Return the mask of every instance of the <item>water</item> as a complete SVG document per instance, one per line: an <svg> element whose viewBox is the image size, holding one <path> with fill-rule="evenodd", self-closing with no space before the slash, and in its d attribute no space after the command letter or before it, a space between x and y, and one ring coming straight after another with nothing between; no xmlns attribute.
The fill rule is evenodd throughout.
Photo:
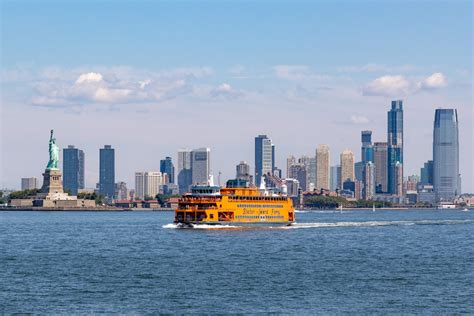
<svg viewBox="0 0 474 316"><path fill-rule="evenodd" d="M249 229L236 228L216 229L173 229L172 213L132 212L0 212L0 314L21 313L62 314L81 313L124 313L128 314L161 313L285 313L298 314L331 313L421 313L427 314L474 313L474 212L423 210L419 211L335 211L298 213L296 227Z"/></svg>

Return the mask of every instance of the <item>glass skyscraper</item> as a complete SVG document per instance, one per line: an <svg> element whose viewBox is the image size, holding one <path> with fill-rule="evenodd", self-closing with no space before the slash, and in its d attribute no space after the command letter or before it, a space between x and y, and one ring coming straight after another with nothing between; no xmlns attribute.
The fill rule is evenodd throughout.
<svg viewBox="0 0 474 316"><path fill-rule="evenodd" d="M204 185L208 184L209 178L211 172L210 168L210 148L201 148L192 150L191 155L191 167L192 185Z"/></svg>
<svg viewBox="0 0 474 316"><path fill-rule="evenodd" d="M160 171L161 173L165 173L168 175L169 183L174 183L175 181L175 169L171 157L165 157L165 159L160 160Z"/></svg>
<svg viewBox="0 0 474 316"><path fill-rule="evenodd" d="M178 152L178 163L177 180L180 194L183 194L189 191L189 189L192 183L191 159L191 149L180 149Z"/></svg>
<svg viewBox="0 0 474 316"><path fill-rule="evenodd" d="M114 199L115 187L115 152L113 148L109 145L104 145L104 148L100 148L100 155L99 178L99 193L110 199Z"/></svg>
<svg viewBox="0 0 474 316"><path fill-rule="evenodd" d="M72 145L67 146L69 147L63 149L63 185L64 189L69 190L72 195L77 195L79 189L84 189L84 153L81 149L76 148Z"/></svg>
<svg viewBox="0 0 474 316"><path fill-rule="evenodd" d="M258 188L260 186L262 177L268 173L272 174L275 167L275 147L270 139L265 135L260 135L255 138L255 183Z"/></svg>
<svg viewBox="0 0 474 316"><path fill-rule="evenodd" d="M403 178L403 100L397 100L391 102L391 110L387 114L388 118L387 123L387 132L388 154L387 170L388 178L388 193L393 194L397 194L398 182L399 176L396 174L400 172L400 168L402 168L402 180Z"/></svg>
<svg viewBox="0 0 474 316"><path fill-rule="evenodd" d="M433 183L436 199L438 201L452 201L457 195L461 194L459 167L459 149L458 126L458 118L456 109L437 109L435 112L433 135Z"/></svg>
<svg viewBox="0 0 474 316"><path fill-rule="evenodd" d="M362 131L361 134L361 140L362 144L361 153L361 159L364 164L367 162L373 162L374 157L373 156L372 134L372 131Z"/></svg>

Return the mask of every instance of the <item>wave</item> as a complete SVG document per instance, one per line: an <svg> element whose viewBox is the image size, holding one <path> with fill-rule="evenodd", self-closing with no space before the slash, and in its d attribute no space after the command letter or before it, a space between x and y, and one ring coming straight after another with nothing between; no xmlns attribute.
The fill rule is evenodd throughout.
<svg viewBox="0 0 474 316"><path fill-rule="evenodd" d="M424 225L451 225L470 224L474 224L474 220L466 219L468 220L425 220L403 221L376 221L354 222L320 222L294 223L288 226L250 226L228 225L217 225L201 224L190 227L185 225L172 223L161 226L162 228L169 229L191 229L214 230L230 229L249 230L288 229L296 229L319 228L357 227L367 227L390 226L401 226Z"/></svg>
<svg viewBox="0 0 474 316"><path fill-rule="evenodd" d="M163 224L162 228L169 229L235 229L242 228L242 226L228 225L211 225L205 224L193 225L192 227L180 224L177 224L172 223L164 225Z"/></svg>
<svg viewBox="0 0 474 316"><path fill-rule="evenodd" d="M273 228L288 229L316 228L350 227L363 227L386 226L400 226L423 225L448 225L469 224L473 224L474 220L420 220L416 221L378 221L356 222L326 222L304 223L295 223L290 226L278 227Z"/></svg>

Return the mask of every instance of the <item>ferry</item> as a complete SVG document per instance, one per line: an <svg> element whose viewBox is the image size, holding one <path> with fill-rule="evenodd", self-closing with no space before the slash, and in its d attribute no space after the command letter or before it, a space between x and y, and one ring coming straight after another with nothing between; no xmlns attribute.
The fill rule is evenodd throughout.
<svg viewBox="0 0 474 316"><path fill-rule="evenodd" d="M250 186L247 180L236 179L227 181L225 188L208 184L209 185L196 185L191 187L191 192L183 195L179 200L177 208L175 212L175 224L179 224L185 227L192 227L199 224L218 225L260 225L264 224L277 225L291 225L295 220L295 212L292 201L286 194L280 193L270 193L263 187L259 189L255 187Z"/></svg>

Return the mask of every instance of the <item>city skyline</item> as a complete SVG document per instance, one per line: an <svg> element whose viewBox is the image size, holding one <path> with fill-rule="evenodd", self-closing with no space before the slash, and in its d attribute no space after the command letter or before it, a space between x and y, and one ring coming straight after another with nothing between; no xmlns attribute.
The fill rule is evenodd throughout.
<svg viewBox="0 0 474 316"><path fill-rule="evenodd" d="M99 179L99 148L110 143L116 150L116 180L132 184L135 170L159 170L159 159L170 155L177 162L175 154L180 147L209 146L212 151L212 170L215 175L220 171L223 178L233 178L238 161L254 162L252 139L258 134L268 134L277 147L275 166L283 170L287 156L312 155L318 144L328 144L332 153L330 166L338 164L336 157L347 147L355 154L355 162L360 161L360 130L371 130L373 143L386 141L386 112L390 101L400 99L404 101L404 145L403 171L405 175L419 174L424 162L432 159L432 137L433 113L436 108L456 108L459 116L460 168L463 192L474 192L472 105L472 52L471 5L463 3L408 3L404 5L314 4L309 3L265 5L249 3L246 13L230 12L229 4L215 5L209 3L187 10L164 3L135 6L126 3L119 7L106 3L95 12L97 19L84 21L89 11L74 4L59 5L32 3L27 7L9 1L3 5L2 19L7 27L2 30L3 49L2 69L0 187L18 188L21 177L40 177L43 163L32 159L44 151L43 135L52 127L59 133L58 143L62 149L71 143L86 153L86 187L93 188ZM171 31L165 23L177 14L191 17L175 28L176 41L166 36ZM152 19L147 12L163 11L163 19ZM259 23L247 23L263 13L268 19ZM93 54L82 54L84 46L93 49ZM204 19L209 27L193 27ZM398 16L404 16L405 23L395 23ZM120 25L126 16L131 26ZM62 19L67 20L68 28L60 27ZM57 42L47 41L45 36L57 38ZM438 23L432 23L432 16L440 17ZM110 13L118 20L107 18ZM34 39L27 45L25 38Z"/></svg>

